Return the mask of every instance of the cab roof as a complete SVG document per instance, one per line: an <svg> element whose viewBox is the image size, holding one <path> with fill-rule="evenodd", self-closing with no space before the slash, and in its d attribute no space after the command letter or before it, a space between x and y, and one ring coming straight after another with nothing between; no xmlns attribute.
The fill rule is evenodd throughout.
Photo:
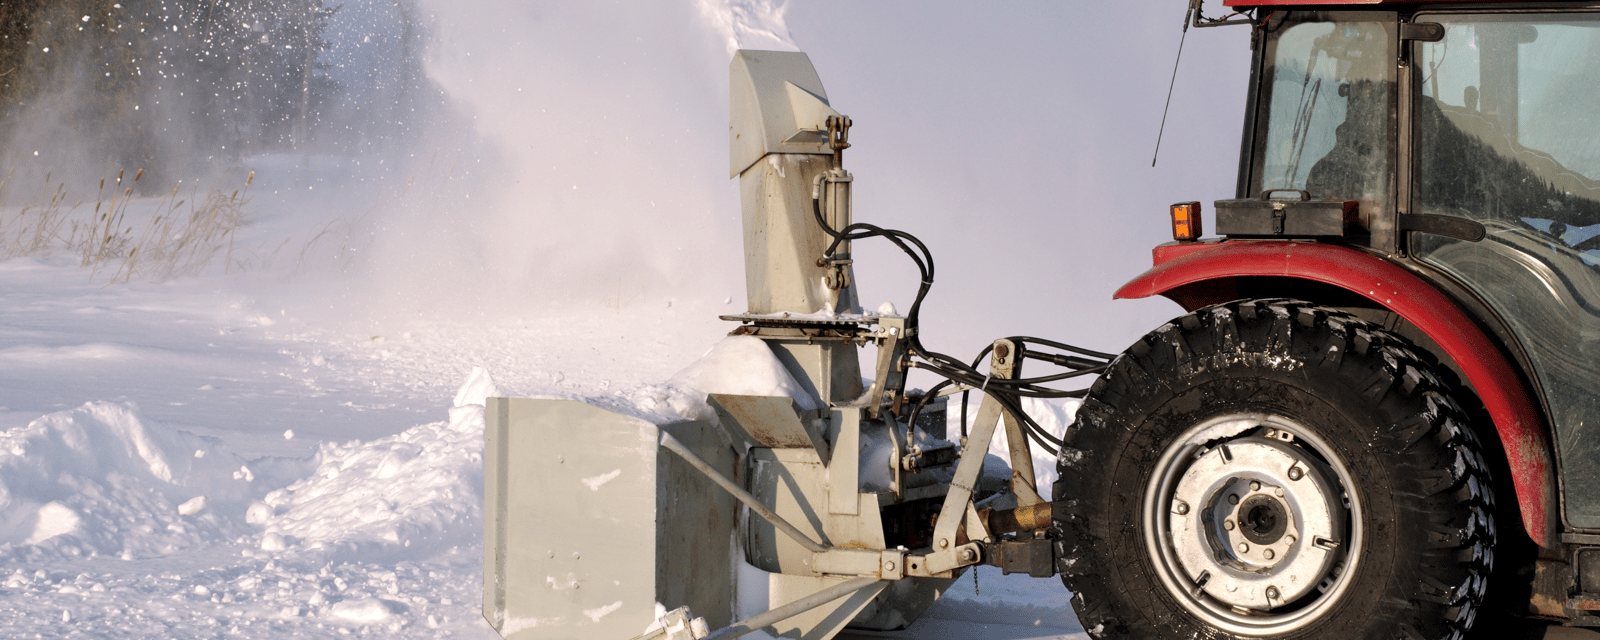
<svg viewBox="0 0 1600 640"><path fill-rule="evenodd" d="M1515 4L1543 0L1223 0L1224 6L1245 8L1254 7L1296 6L1305 5L1332 6L1360 6L1410 4L1432 4L1445 3L1460 4L1497 2L1503 4Z"/></svg>

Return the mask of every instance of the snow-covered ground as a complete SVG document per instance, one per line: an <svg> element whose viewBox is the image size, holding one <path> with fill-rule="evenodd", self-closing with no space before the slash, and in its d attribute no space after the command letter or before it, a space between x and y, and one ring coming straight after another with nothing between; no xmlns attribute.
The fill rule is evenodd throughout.
<svg viewBox="0 0 1600 640"><path fill-rule="evenodd" d="M221 276L104 287L70 260L22 258L0 263L0 634L6 637L330 637L352 634L382 637L494 637L479 615L481 574L482 411L451 409L480 402L486 386L472 372L480 366L504 394L628 398L671 378L728 330L716 317L728 304L639 300L626 307L570 307L538 317L453 316L441 309L407 320L361 325L312 322L292 308L267 308ZM896 637L1076 638L1077 627L1059 582L984 571L964 579L921 623Z"/></svg>

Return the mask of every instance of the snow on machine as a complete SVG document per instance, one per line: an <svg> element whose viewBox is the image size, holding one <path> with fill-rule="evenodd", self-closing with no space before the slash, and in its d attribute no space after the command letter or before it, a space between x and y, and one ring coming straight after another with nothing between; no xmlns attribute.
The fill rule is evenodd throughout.
<svg viewBox="0 0 1600 640"><path fill-rule="evenodd" d="M965 569L981 564L1065 581L1082 625L1093 638L1446 638L1595 637L1569 627L1600 627L1600 242L1600 6L1585 2L1459 2L1228 0L1229 17L1206 18L1194 0L1184 25L1250 28L1253 60L1236 198L1215 203L1216 238L1202 239L1199 202L1172 205L1173 242L1154 249L1155 266L1117 292L1123 298L1165 295L1188 311L1114 356L1028 336L995 340L973 363L923 349L917 317L935 272L930 252L910 234L852 221L851 176L841 165L852 122L834 110L805 54L740 50L731 64L731 168L742 192L748 311L710 357L705 411L653 412L559 400L491 398L487 406L484 615L505 638L728 639L762 629L774 637L828 640L847 627L891 631L912 623ZM851 243L885 239L906 252L923 274L916 301L904 314L864 311L856 298ZM1083 397L1074 425L1058 438L1021 410L1023 398ZM947 400L959 392L982 397L973 419L946 433ZM1060 477L1048 494L1034 483L1033 447L1055 456ZM984 464L990 441L1005 430L1010 468ZM925 392L905 389L913 367L944 379ZM739 621L732 602L763 597L768 611ZM858 347L877 347L865 388ZM1050 383L1093 379L1089 389L1059 390Z"/></svg>

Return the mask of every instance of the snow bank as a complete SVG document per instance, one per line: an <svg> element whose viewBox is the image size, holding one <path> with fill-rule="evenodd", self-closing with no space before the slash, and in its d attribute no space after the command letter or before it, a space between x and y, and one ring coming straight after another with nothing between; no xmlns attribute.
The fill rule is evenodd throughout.
<svg viewBox="0 0 1600 640"><path fill-rule="evenodd" d="M224 449L219 441L190 434L144 418L133 403L91 402L75 409L45 415L24 427L0 433L0 557L47 555L119 555L125 558L172 552L201 544L226 540L245 531L242 520L244 506L268 478L257 476L246 462Z"/></svg>
<svg viewBox="0 0 1600 640"><path fill-rule="evenodd" d="M325 560L347 562L392 558L397 553L414 557L476 541L481 524L483 402L498 391L486 372L476 368L454 399L448 421L420 425L393 436L364 442L324 443L312 459L241 459L213 438L202 437L144 418L133 403L96 402L41 417L23 428L0 432L0 559L113 555L126 559L167 555L183 550L244 540L263 553L317 551Z"/></svg>
<svg viewBox="0 0 1600 640"><path fill-rule="evenodd" d="M707 350L701 358L680 371L664 384L646 384L623 397L601 398L586 398L582 400L646 419L658 419L662 417L678 417L718 424L719 417L706 401L710 393L764 396L789 396L803 409L811 410L818 407L818 401L804 390L761 339L750 336L728 336ZM617 406L620 400L625 406Z"/></svg>
<svg viewBox="0 0 1600 640"><path fill-rule="evenodd" d="M814 409L818 407L817 400L804 390L777 358L764 340L751 336L729 336L710 348L703 357L675 375L668 383L673 386L696 390L703 393L733 394L759 396L790 396L803 409Z"/></svg>
<svg viewBox="0 0 1600 640"><path fill-rule="evenodd" d="M365 561L420 556L476 539L481 534L482 460L485 397L499 394L486 371L476 367L453 401L449 421L420 425L393 436L371 441L321 445L315 457L315 470L307 477L269 494L250 509L250 522L262 527L258 547L267 552L308 551L343 561Z"/></svg>

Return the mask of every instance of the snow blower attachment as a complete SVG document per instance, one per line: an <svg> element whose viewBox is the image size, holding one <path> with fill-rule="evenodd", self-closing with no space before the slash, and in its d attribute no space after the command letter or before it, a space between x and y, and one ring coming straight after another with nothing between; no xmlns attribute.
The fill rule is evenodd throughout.
<svg viewBox="0 0 1600 640"><path fill-rule="evenodd" d="M882 630L902 629L922 614L966 567L982 563L1039 576L1055 575L1053 541L1046 536L1053 509L1034 485L1030 439L1052 453L1059 442L1020 411L1020 398L1081 395L1037 385L1099 371L1110 356L1031 338L1000 339L978 357L989 361L988 372L920 347L917 314L934 277L931 255L914 236L851 221L851 175L841 166L851 121L833 109L805 53L739 51L731 64L730 161L741 188L749 311L726 319L740 324L731 334L793 383L765 395L709 392L715 421L629 415L568 400L490 398L487 406L484 615L507 640L539 638L721 640L763 629L776 637L828 640L847 627ZM857 298L849 247L853 241L882 237L904 250L923 272L916 301L905 316L863 313ZM976 420L955 443L945 439L945 396L975 389L985 395ZM1002 423L1010 446L1011 469L984 465L989 443ZM905 392L907 370L916 366L947 379L926 392ZM1023 358L1046 360L1067 371L1034 379L1019 378ZM871 342L879 351L871 384L864 386L856 349ZM739 621L734 604L766 612Z"/></svg>

